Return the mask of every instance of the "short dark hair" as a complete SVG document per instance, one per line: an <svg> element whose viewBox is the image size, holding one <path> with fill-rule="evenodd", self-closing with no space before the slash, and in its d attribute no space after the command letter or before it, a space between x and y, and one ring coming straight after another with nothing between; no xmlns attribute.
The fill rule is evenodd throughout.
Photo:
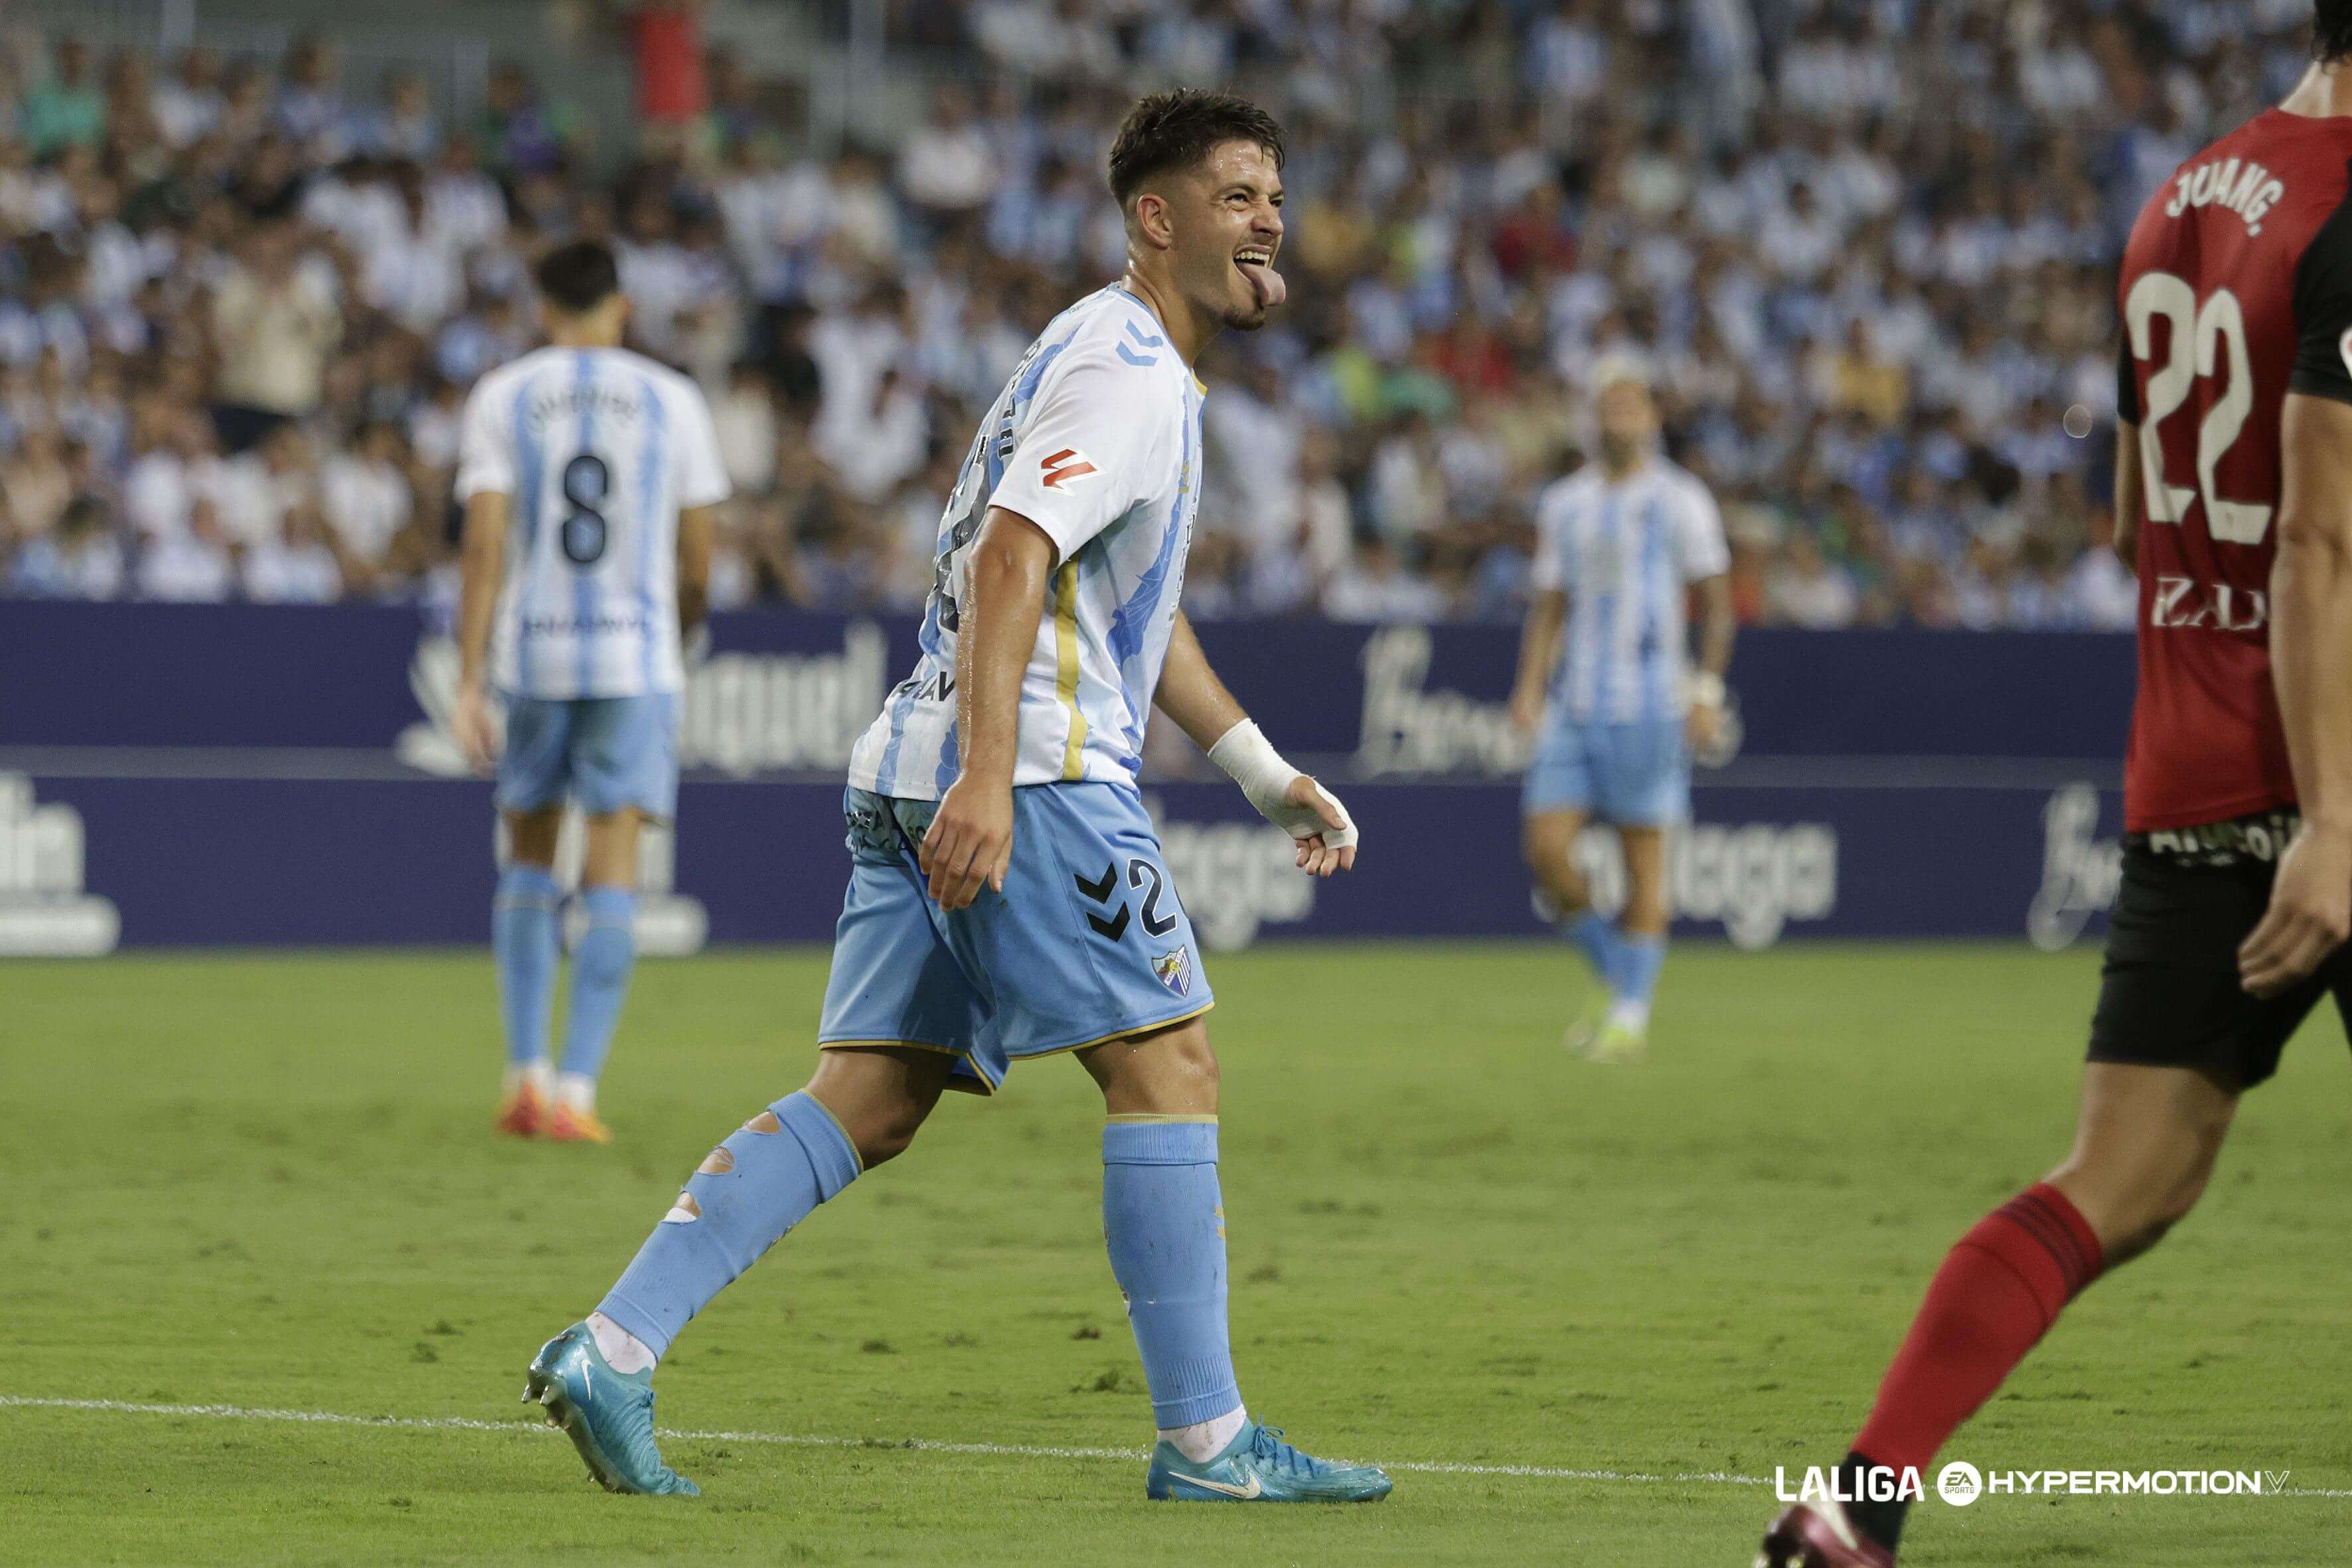
<svg viewBox="0 0 2352 1568"><path fill-rule="evenodd" d="M576 240L559 246L547 253L538 263L533 275L542 299L563 312L579 316L593 309L620 289L616 264L611 248L599 241Z"/></svg>
<svg viewBox="0 0 2352 1568"><path fill-rule="evenodd" d="M1286 163L1284 132L1271 115L1247 100L1219 91L1177 89L1142 97L1127 114L1111 146L1108 163L1109 187L1124 211L1146 181L1171 171L1188 168L1204 160L1216 146L1234 140L1254 142L1270 156L1278 171Z"/></svg>
<svg viewBox="0 0 2352 1568"><path fill-rule="evenodd" d="M2315 0L2314 36L2314 54L2322 64L2334 64L2352 56L2352 0Z"/></svg>

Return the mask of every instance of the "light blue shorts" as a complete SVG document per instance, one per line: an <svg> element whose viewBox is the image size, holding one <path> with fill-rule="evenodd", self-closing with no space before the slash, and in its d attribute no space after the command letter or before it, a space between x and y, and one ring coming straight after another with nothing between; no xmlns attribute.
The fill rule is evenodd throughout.
<svg viewBox="0 0 2352 1568"><path fill-rule="evenodd" d="M1681 720L1667 718L1623 723L1581 722L1558 718L1548 721L1524 780L1523 812L1528 816L1574 809L1615 825L1661 827L1685 820L1689 805L1689 762Z"/></svg>
<svg viewBox="0 0 2352 1568"><path fill-rule="evenodd" d="M651 818L667 821L674 817L678 781L676 694L658 693L634 697L568 700L509 698L507 707L506 741L498 771L496 804L503 811L532 811L561 804L568 795L589 816L602 816L633 805Z"/></svg>
<svg viewBox="0 0 2352 1568"><path fill-rule="evenodd" d="M992 1094L1015 1060L1096 1045L1195 1016L1213 1005L1191 924L1168 876L1152 825L1134 791L1101 782L1030 785L1014 789L1014 840L1003 891L982 889L971 907L947 914L929 898L917 850L937 803L888 798L853 787L844 796L853 868L837 931L819 1032L820 1046L908 1045L960 1057L954 1087Z"/></svg>

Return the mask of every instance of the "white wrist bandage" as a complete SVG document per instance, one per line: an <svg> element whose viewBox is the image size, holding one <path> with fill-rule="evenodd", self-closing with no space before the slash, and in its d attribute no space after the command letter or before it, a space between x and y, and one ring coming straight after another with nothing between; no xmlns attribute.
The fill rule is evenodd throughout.
<svg viewBox="0 0 2352 1568"><path fill-rule="evenodd" d="M1344 825L1334 831L1311 807L1291 805L1286 797L1291 784L1302 772L1287 763L1265 737L1255 721L1245 720L1233 727L1209 749L1208 758L1234 779L1255 807L1297 840L1321 836L1329 847L1351 847L1358 843L1357 829L1336 796L1318 784L1314 786Z"/></svg>
<svg viewBox="0 0 2352 1568"><path fill-rule="evenodd" d="M1685 678L1684 693L1686 706L1720 708L1725 704L1727 690L1723 677L1709 670L1696 669L1689 672Z"/></svg>

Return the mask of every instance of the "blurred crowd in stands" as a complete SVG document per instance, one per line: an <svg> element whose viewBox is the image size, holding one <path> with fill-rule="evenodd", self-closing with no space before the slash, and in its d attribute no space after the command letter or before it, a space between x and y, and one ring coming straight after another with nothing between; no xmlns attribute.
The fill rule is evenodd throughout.
<svg viewBox="0 0 2352 1568"><path fill-rule="evenodd" d="M1361 621L1516 616L1526 594L1534 497L1582 459L1593 367L1635 357L1659 389L1674 457L1713 484L1725 508L1742 617L1759 624L2128 627L2135 585L2104 548L2115 387L2114 259L2138 202L2200 143L2274 100L2303 68L2304 0L893 0L889 79L917 106L898 143L813 154L803 114L719 49L660 118L603 132L518 64L495 68L480 114L452 124L417 76L363 81L320 38L270 60L96 52L72 37L7 35L0 71L0 592L89 597L447 600L456 417L474 377L534 342L528 258L562 237L610 237L635 305L637 346L695 374L710 393L733 482L714 602L886 608L921 601L938 513L974 426L1030 338L1059 307L1119 271L1124 240L1099 173L1109 132L1137 89L1176 82L1232 84L1274 107L1289 127L1288 307L1265 332L1223 340L1203 363L1210 480L1186 591L1192 614L1320 615Z"/></svg>

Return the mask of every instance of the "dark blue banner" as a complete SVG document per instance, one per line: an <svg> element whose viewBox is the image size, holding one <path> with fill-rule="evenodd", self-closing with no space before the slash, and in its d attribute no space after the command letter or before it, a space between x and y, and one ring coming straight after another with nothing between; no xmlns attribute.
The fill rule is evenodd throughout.
<svg viewBox="0 0 2352 1568"><path fill-rule="evenodd" d="M487 940L495 831L487 784L410 779L110 778L0 774L0 952L103 952L116 944L476 943ZM1793 936L2027 938L2054 948L2095 927L2115 894L2120 810L2113 794L2076 784L2054 787L1700 787L1694 825L1675 837L1677 930L1759 948ZM1205 945L1219 950L1288 936L1538 935L1517 853L1517 793L1505 784L1353 784L1344 795L1365 836L1358 871L1319 883L1293 869L1289 842L1223 782L1148 790L1173 878ZM641 861L641 940L647 952L685 952L710 942L827 940L847 868L836 784L703 782L684 786L676 831L650 834ZM1604 908L1619 898L1622 875L1610 837L1595 831L1580 846Z"/></svg>
<svg viewBox="0 0 2352 1568"><path fill-rule="evenodd" d="M431 732L455 684L455 650L406 608L84 605L0 600L0 750L67 747L346 748L399 753L427 772L453 769L455 751ZM1772 630L1744 634L1732 669L1747 756L2098 759L2120 754L2133 684L2131 639L2112 635ZM1516 630L1488 625L1377 629L1305 621L1202 623L1201 638L1227 681L1286 752L1350 760L1362 775L1510 773L1525 752L1501 710L1517 656ZM912 616L848 617L770 611L716 617L713 658L694 675L687 706L684 760L733 775L835 767L914 658Z"/></svg>

